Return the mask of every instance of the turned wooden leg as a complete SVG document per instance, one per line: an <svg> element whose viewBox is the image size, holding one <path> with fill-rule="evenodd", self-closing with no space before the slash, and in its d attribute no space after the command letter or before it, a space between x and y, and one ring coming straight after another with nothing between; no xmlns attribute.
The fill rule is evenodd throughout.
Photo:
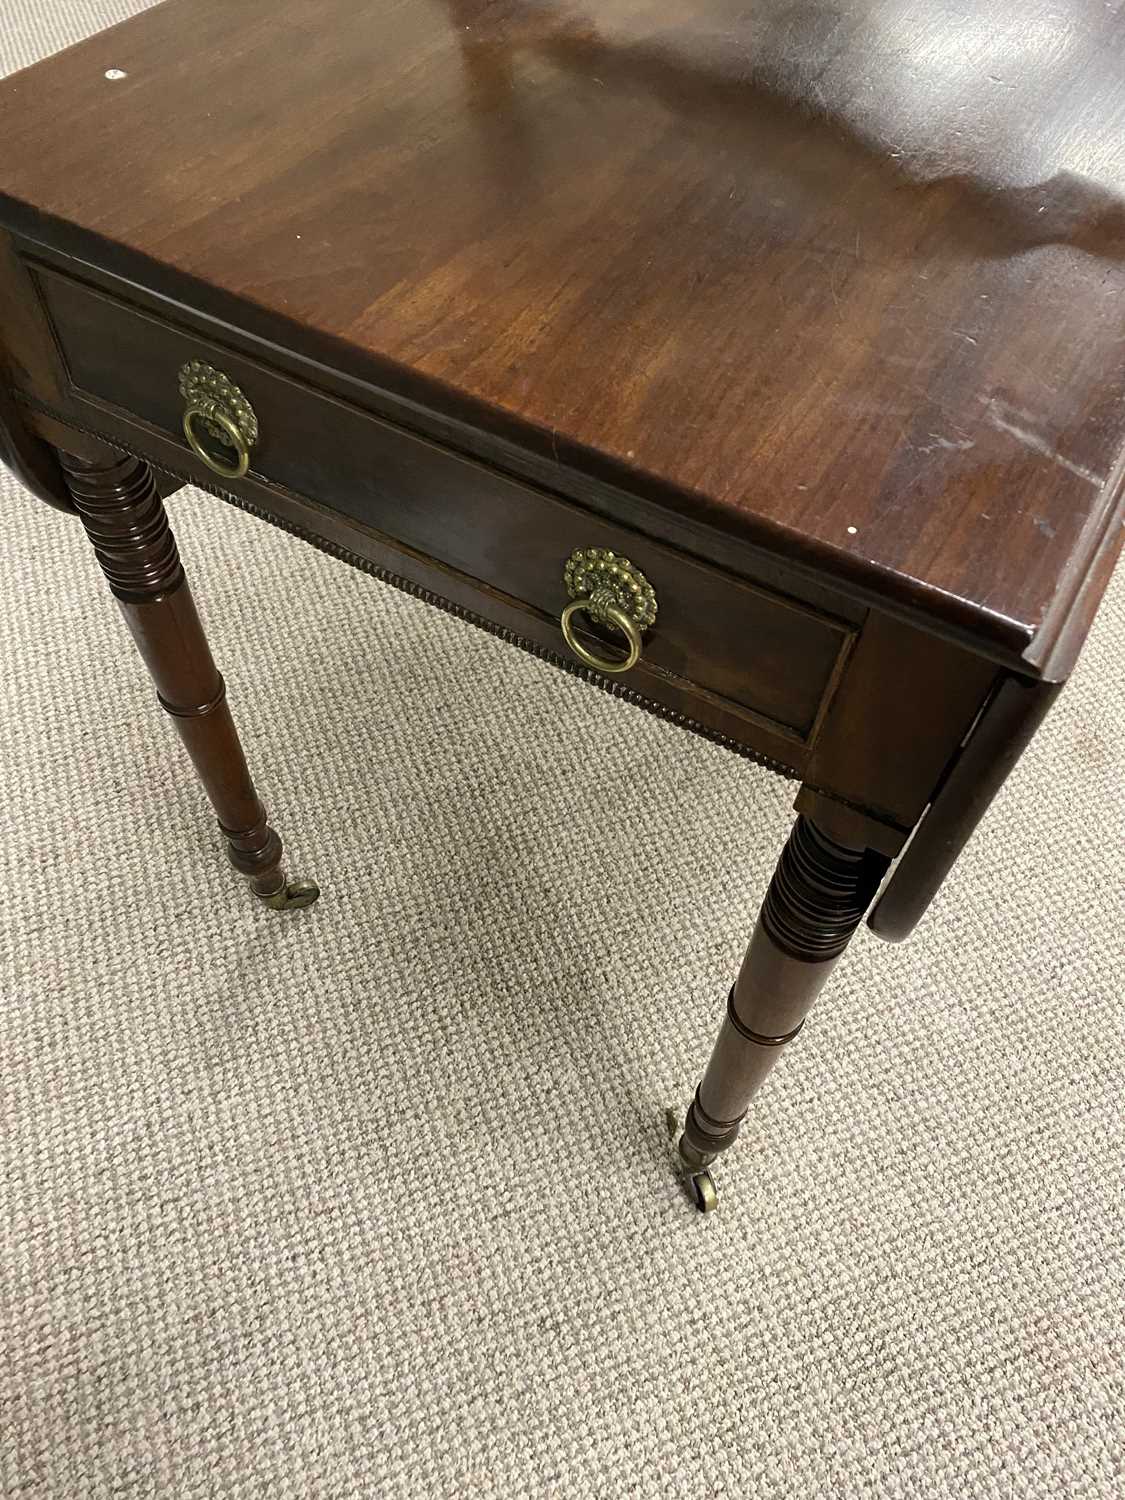
<svg viewBox="0 0 1125 1500"><path fill-rule="evenodd" d="M751 1100L786 1045L798 1035L805 1018L873 898L890 861L875 851L844 847L803 816L796 821L768 889L742 968L728 999L727 1013L706 1071L690 1107L678 1150L700 1208L706 1211L715 1206L714 1185L707 1168L716 1155L734 1142Z"/></svg>
<svg viewBox="0 0 1125 1500"><path fill-rule="evenodd" d="M282 845L256 793L226 699L224 682L213 661L179 558L177 548L151 469L143 461L107 450L104 459L90 460L60 453L68 489L128 627L157 688L159 702L172 718L219 820L233 866L249 879L253 893L273 908L286 909L310 905L320 892L312 882L287 882L282 869Z"/></svg>

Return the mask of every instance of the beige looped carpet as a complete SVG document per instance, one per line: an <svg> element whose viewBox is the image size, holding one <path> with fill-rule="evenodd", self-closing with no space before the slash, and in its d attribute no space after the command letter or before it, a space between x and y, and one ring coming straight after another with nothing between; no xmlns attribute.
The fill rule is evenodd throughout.
<svg viewBox="0 0 1125 1500"><path fill-rule="evenodd" d="M0 1473L7 1496L353 1496L1108 1497L1122 1494L1125 977L1125 575L1114 586L1076 678L916 940L891 950L864 933L720 1172L720 1213L702 1221L676 1190L663 1114L689 1097L790 815L791 787L450 620L193 491L169 508L263 786L292 852L292 867L323 882L320 906L288 919L257 909L225 866L202 798L137 663L76 523L0 486L0 1207ZM125 0L9 0L0 23L0 65L10 69L140 7Z"/></svg>

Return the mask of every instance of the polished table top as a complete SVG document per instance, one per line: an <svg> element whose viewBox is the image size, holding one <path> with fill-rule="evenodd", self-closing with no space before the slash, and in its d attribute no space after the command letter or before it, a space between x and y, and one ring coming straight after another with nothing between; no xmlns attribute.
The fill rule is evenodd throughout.
<svg viewBox="0 0 1125 1500"><path fill-rule="evenodd" d="M396 391L520 442L571 469L604 477L947 623L1045 670L1085 576L1118 527L1125 438L1125 8L1099 0L873 0L796 6L776 0L698 0L675 11L647 0L603 0L588 9L515 0L165 0L164 4L0 85L0 187L9 219L47 214L113 245L252 308L270 330L298 326Z"/></svg>

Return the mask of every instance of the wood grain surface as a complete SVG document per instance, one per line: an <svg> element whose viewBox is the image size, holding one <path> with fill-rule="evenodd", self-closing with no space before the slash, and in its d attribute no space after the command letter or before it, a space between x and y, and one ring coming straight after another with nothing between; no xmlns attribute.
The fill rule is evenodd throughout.
<svg viewBox="0 0 1125 1500"><path fill-rule="evenodd" d="M165 4L0 84L0 218L28 234L49 217L74 228L89 259L124 270L143 262L297 340L313 341L397 391L521 441L565 468L599 475L940 619L967 610L982 638L1022 650L1033 669L1090 614L1089 572L1119 541L1125 413L1125 10L1096 0L983 0L969 7L928 0L828 4L702 0L673 14L650 0L609 0L589 9L516 0L396 3L392 0L166 0Z"/></svg>

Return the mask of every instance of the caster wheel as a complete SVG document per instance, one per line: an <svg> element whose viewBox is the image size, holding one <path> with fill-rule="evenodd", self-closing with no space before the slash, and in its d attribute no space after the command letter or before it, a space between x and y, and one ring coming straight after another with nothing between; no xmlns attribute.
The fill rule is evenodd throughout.
<svg viewBox="0 0 1125 1500"><path fill-rule="evenodd" d="M311 881L294 880L289 882L283 889L269 896L260 897L264 904L274 910L284 911L297 910L310 906L318 899L320 892L318 885Z"/></svg>
<svg viewBox="0 0 1125 1500"><path fill-rule="evenodd" d="M717 1196L717 1190L711 1173L705 1170L694 1174L690 1177L690 1185L693 1198L697 1208L702 1214L710 1213L716 1210L718 1205Z"/></svg>

